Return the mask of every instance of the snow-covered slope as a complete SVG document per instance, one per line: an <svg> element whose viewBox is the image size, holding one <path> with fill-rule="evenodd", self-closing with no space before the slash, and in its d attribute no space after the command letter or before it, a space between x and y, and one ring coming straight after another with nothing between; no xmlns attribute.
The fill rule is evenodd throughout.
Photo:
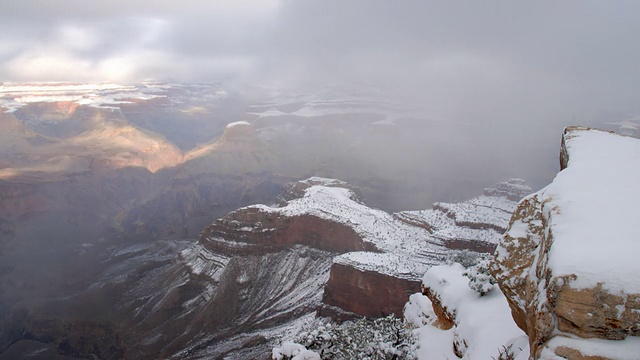
<svg viewBox="0 0 640 360"><path fill-rule="evenodd" d="M340 186L341 182L333 179L313 178L306 180L307 186L302 197L290 200L283 207L273 207L265 205L255 205L238 210L237 213L257 213L261 216L276 219L292 219L304 217L322 220L329 224L336 224L352 229L366 248L375 249L380 253L361 252L349 253L336 257L335 262L400 277L418 279L425 270L443 256L445 250L441 242L431 237L427 230L398 220L388 213L367 206L358 200L357 196L352 190ZM254 224L248 223L237 223L236 227L247 232L257 231L262 233L274 231L261 221ZM296 240L304 243L304 238ZM346 249L353 251L357 248Z"/></svg>
<svg viewBox="0 0 640 360"><path fill-rule="evenodd" d="M433 297L438 299L436 307L428 297L419 293L413 294L405 309L405 319L409 325L416 328L414 332L418 338L417 358L421 360L438 359L508 359L499 355L508 353L517 356L523 353L524 357L516 357L524 360L528 354L527 338L512 320L508 304L504 296L496 286L487 294L482 296L468 286L469 278L463 276L465 268L456 263L432 267L423 277L423 286L429 289ZM444 329L439 321L444 310L454 323ZM440 314L434 312L434 308L439 310Z"/></svg>
<svg viewBox="0 0 640 360"><path fill-rule="evenodd" d="M640 253L640 231L636 225L640 213L637 209L640 196L640 140L595 130L575 129L564 136L568 159L566 168L557 175L553 182L539 194L544 205L542 211L550 218L547 226L555 240L549 256L549 267L553 269L554 276L577 275L571 286L575 288L591 288L600 283L608 291L615 293L619 292L640 293L640 278L636 277L638 260L634 254Z"/></svg>
<svg viewBox="0 0 640 360"><path fill-rule="evenodd" d="M457 248L464 248L492 252L499 241L507 227L512 213L517 205L517 201L532 191L521 179L512 179L506 182L502 182L486 189L484 195L459 203L435 203L432 209L419 211L407 211L396 213L395 217L407 223L427 229L433 238L440 240L450 247Z"/></svg>

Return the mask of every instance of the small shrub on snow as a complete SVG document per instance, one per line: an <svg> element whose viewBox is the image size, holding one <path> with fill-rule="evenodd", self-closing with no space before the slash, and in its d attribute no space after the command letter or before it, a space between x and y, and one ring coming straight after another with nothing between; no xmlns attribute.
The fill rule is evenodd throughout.
<svg viewBox="0 0 640 360"><path fill-rule="evenodd" d="M463 267L468 268L477 264L483 254L478 252L467 250L461 250L456 252L449 256L446 262L448 264L455 263L460 263Z"/></svg>
<svg viewBox="0 0 640 360"><path fill-rule="evenodd" d="M335 325L325 320L321 320L313 330L303 332L296 341L305 347L318 353L321 359L354 359L371 360L414 359L415 341L410 330L405 328L401 319L390 316L382 319L370 319L364 318L346 322L340 325Z"/></svg>
<svg viewBox="0 0 640 360"><path fill-rule="evenodd" d="M496 281L489 271L490 259L490 255L486 254L479 255L475 264L467 268L463 275L469 278L469 287L483 296L489 292L494 288Z"/></svg>
<svg viewBox="0 0 640 360"><path fill-rule="evenodd" d="M516 355L515 355L513 349L512 351L513 345L513 344L508 345L510 346L502 346L502 349L499 350L499 355L497 359L493 358L495 360L514 360Z"/></svg>

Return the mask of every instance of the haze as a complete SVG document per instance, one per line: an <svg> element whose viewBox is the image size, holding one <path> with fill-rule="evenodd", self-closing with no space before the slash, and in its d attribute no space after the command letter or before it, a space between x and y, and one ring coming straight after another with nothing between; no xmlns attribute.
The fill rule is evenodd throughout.
<svg viewBox="0 0 640 360"><path fill-rule="evenodd" d="M535 188L542 186L555 174L559 131L568 124L598 125L636 118L640 112L640 72L634 70L640 61L640 4L633 1L538 1L534 2L472 1L392 1L376 0L336 1L261 1L255 0L233 1L43 1L32 0L0 4L0 78L6 81L79 81L132 83L148 79L168 79L180 82L218 82L246 97L257 87L293 92L312 92L329 88L375 90L383 96L420 110L424 121L434 121L459 138L451 138L451 147L464 147L449 162L455 167L473 167L489 159L486 168L500 173L494 177L525 176ZM502 163L506 168L498 168L491 162Z"/></svg>

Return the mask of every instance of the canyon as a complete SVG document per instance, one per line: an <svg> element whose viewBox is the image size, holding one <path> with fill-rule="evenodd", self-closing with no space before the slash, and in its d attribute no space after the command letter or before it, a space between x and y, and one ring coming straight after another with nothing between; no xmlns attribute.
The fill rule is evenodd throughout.
<svg viewBox="0 0 640 360"><path fill-rule="evenodd" d="M361 317L403 316L407 304L424 288L426 271L465 254L504 254L505 239L518 238L512 214L527 220L535 231L539 202L531 197L518 201L534 191L522 179L497 178L510 171L451 170L459 150L440 139L474 132L473 124L463 129L421 118L420 111L354 94L338 99L317 94L277 95L250 101L217 85L148 82L135 85L99 84L3 84L0 88L0 314L0 360L40 355L52 358L151 359L268 358L272 347L292 337L319 315L342 321ZM536 343L554 340L548 332L536 333L540 318L530 318L531 309L520 305L529 294L494 271L519 326ZM441 327L463 328L455 314L444 309L446 300L426 290ZM617 317L610 310L607 315L619 328L602 332L607 339L634 335L632 312ZM588 330L570 328L580 322L549 310L566 333L583 336ZM613 308L636 300L607 293ZM569 168L570 146L564 145L562 168ZM532 256L523 256L530 263L513 265L513 259L500 260L516 268L534 264ZM578 299L585 294L567 290L560 295ZM564 137L568 141L580 129L571 129ZM593 298L605 293L597 289L585 296ZM603 328L582 318L587 327ZM561 348L552 344L535 351ZM565 344L559 352L576 350ZM445 275L433 273L432 283Z"/></svg>

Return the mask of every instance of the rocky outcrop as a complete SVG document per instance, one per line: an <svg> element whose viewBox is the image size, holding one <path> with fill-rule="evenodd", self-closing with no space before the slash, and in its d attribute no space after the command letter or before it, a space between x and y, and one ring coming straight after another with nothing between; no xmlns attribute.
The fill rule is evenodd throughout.
<svg viewBox="0 0 640 360"><path fill-rule="evenodd" d="M334 263L331 268L330 277L324 289L323 304L338 307L345 311L364 316L375 317L382 317L392 314L401 318L404 306L410 295L420 290L420 281L398 278L378 272L364 271L354 267L338 263Z"/></svg>
<svg viewBox="0 0 640 360"><path fill-rule="evenodd" d="M184 158L186 162L183 166L183 171L189 174L210 173L245 174L259 173L269 171L275 171L277 162L275 157L258 137L254 127L249 122L239 121L227 125L219 139L211 143L200 146L186 153Z"/></svg>
<svg viewBox="0 0 640 360"><path fill-rule="evenodd" d="M359 203L364 203L364 197L360 188L343 181L336 179L331 179L316 177L312 177L305 180L294 182L289 182L282 187L280 194L278 197L280 201L280 205L283 206L289 201L303 197L304 197L306 190L312 186L338 187L350 190L353 195L351 199Z"/></svg>
<svg viewBox="0 0 640 360"><path fill-rule="evenodd" d="M436 241L428 242L428 232L396 220L387 213L367 207L362 201L358 189L338 180L314 177L306 180L285 185L279 197L281 204L273 207L258 205L241 208L216 221L202 232L201 241L208 249L229 254L264 254L299 244L331 252L335 257L324 292L322 314L348 313L363 316L385 316L389 314L400 315L409 294L419 289L420 277L426 267L442 258L442 246Z"/></svg>
<svg viewBox="0 0 640 360"><path fill-rule="evenodd" d="M509 229L497 250L491 270L507 298L515 323L528 334L532 359L549 358L556 356L571 359L610 359L635 358L624 355L631 347L637 356L640 351L637 341L623 343L624 338L640 336L640 283L637 279L637 260L635 254L640 233L634 224L636 202L640 195L636 185L640 182L640 169L637 165L637 159L640 154L640 140L586 128L571 127L566 129L563 135L560 159L562 170L549 186L521 201L510 222ZM590 339L602 339L594 349Z"/></svg>
<svg viewBox="0 0 640 360"><path fill-rule="evenodd" d="M349 227L338 222L333 222L311 215L305 214L291 217L254 207L242 209L229 214L204 230L203 237L214 238L218 237L256 244L264 245L287 246L299 244L337 253L342 253L350 251L377 251L373 244L364 242L359 234Z"/></svg>
<svg viewBox="0 0 640 360"><path fill-rule="evenodd" d="M435 203L432 209L419 211L406 211L395 213L394 217L402 222L425 229L434 237L442 241L447 248L454 250L469 250L480 252L493 253L508 225L511 214L516 208L517 202L533 190L520 179L511 179L485 189L484 195L459 203Z"/></svg>
<svg viewBox="0 0 640 360"><path fill-rule="evenodd" d="M363 202L358 189L342 181L316 177L283 186L279 206L254 205L237 210L216 221L202 232L201 240L209 249L230 254L239 252L250 254L266 253L297 244L305 245L339 254L335 257L323 299L324 313L336 313L335 309L363 316L400 315L410 293L418 291L422 275L429 267L442 261L452 252L462 249L492 251L496 244L489 242L501 226L506 228L508 212L516 203L508 198L519 197L524 189L528 189L521 180L513 180L486 191L492 193L460 204L442 204L440 208L421 212L405 212L392 215L367 207Z"/></svg>
<svg viewBox="0 0 640 360"><path fill-rule="evenodd" d="M481 293L477 287L479 280L477 270L485 265L476 264L467 269L459 263L452 263L448 265L433 266L426 272L422 280L422 293L412 294L405 308L405 319L408 326L416 328L414 332L419 339L418 358L437 359L522 359L518 355L526 346L526 337L513 321L505 298L496 286L485 282Z"/></svg>
<svg viewBox="0 0 640 360"><path fill-rule="evenodd" d="M431 302L432 308L436 318L432 324L434 326L443 330L449 330L455 325L456 315L455 309L450 309L444 304L442 299L438 293L433 289L427 286L426 288L422 283L421 287L421 291L424 296L427 296Z"/></svg>
<svg viewBox="0 0 640 360"><path fill-rule="evenodd" d="M312 178L304 181L289 183L284 186L280 196L282 208L274 208L263 206L252 206L233 211L206 228L200 236L204 239L212 239L219 238L265 246L282 247L298 244L310 246L319 249L339 253L354 251L378 251L377 247L371 242L364 239L363 235L358 233L354 227L340 218L332 219L317 213L309 212L305 208L297 212L287 212L287 200L293 201L304 197L306 190L313 186L319 186L338 187L343 189L354 188L341 181L330 179ZM352 199L359 201L358 197Z"/></svg>

